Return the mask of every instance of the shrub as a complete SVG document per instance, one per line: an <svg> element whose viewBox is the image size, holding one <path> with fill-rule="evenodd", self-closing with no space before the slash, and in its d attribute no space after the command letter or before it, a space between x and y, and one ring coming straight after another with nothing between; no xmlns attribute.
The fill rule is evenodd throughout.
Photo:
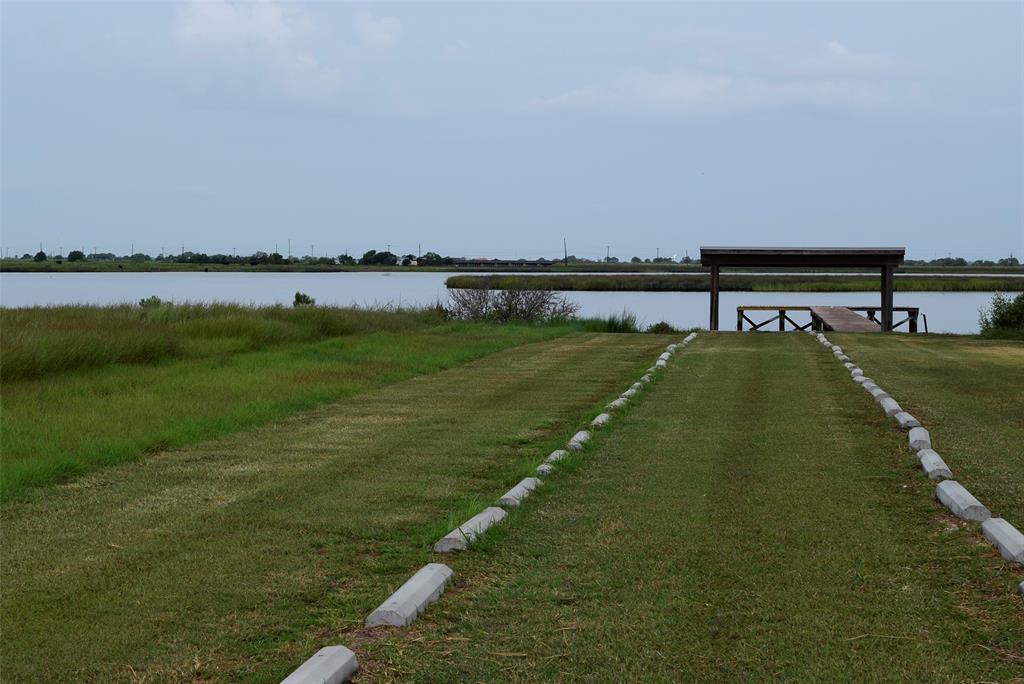
<svg viewBox="0 0 1024 684"><path fill-rule="evenodd" d="M139 306L142 308L155 308L159 307L163 305L162 299L154 295L149 297L141 299L139 302Z"/></svg>
<svg viewBox="0 0 1024 684"><path fill-rule="evenodd" d="M297 291L294 298L293 305L295 308L309 306L315 306L316 300L303 292Z"/></svg>
<svg viewBox="0 0 1024 684"><path fill-rule="evenodd" d="M85 261L86 257L83 251L79 250L73 250L68 254L67 261L72 262Z"/></svg>
<svg viewBox="0 0 1024 684"><path fill-rule="evenodd" d="M1003 293L996 293L987 309L981 309L979 321L982 334L1003 331L1024 332L1024 293L1019 294L1012 299Z"/></svg>
<svg viewBox="0 0 1024 684"><path fill-rule="evenodd" d="M449 291L450 304L446 311L448 317L457 320L503 323L515 322L542 323L574 318L579 308L577 304L566 300L559 294L550 290L531 290L515 288L502 290L480 289L453 289Z"/></svg>
<svg viewBox="0 0 1024 684"><path fill-rule="evenodd" d="M35 254L33 258L34 262L43 262L47 260L47 256L45 252L41 250Z"/></svg>
<svg viewBox="0 0 1024 684"><path fill-rule="evenodd" d="M679 332L672 325L664 321L663 321L650 325L645 332L657 334L669 334Z"/></svg>

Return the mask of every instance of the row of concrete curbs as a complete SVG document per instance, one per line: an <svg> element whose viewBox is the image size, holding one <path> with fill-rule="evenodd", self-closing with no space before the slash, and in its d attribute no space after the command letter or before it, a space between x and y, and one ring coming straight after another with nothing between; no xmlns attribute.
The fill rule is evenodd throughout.
<svg viewBox="0 0 1024 684"><path fill-rule="evenodd" d="M365 627L404 627L409 625L432 603L440 598L453 575L452 569L443 563L427 563L365 619ZM539 477L526 477L499 498L494 506L488 507L442 537L432 548L437 554L465 551L491 527L507 518L506 508L517 508L535 490L544 483ZM552 451L536 469L537 475L546 476L555 471L558 463L574 452L582 451L592 436L592 431L607 426L612 419L612 412L623 408L647 384L653 381L656 372L667 367L667 363L675 353L693 341L697 334L692 332L681 342L669 345L642 377L607 406L607 410L591 420L590 429L577 431L569 440L564 448ZM321 649L285 679L281 684L339 684L348 680L359 670L356 654L340 644Z"/></svg>
<svg viewBox="0 0 1024 684"><path fill-rule="evenodd" d="M840 346L832 344L823 334L810 331L812 335L840 361L849 372L854 383L859 384L879 405L887 417L893 418L901 430L907 432L909 447L917 456L923 471L932 480L938 481L935 497L957 517L966 521L981 523L981 530L986 539L994 545L1004 559L1013 564L1024 564L1024 535L1004 518L993 518L990 511L961 484L953 479L952 471L932 445L930 434L914 416L903 410L896 400L880 387L849 359ZM1018 593L1024 596L1024 580L1018 586Z"/></svg>

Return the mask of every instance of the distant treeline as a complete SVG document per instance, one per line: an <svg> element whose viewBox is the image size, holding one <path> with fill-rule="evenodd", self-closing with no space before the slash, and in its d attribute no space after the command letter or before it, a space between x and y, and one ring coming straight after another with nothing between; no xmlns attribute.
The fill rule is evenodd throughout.
<svg viewBox="0 0 1024 684"><path fill-rule="evenodd" d="M705 274L644 274L640 275L537 275L451 276L446 281L446 287L454 289L538 289L572 291L651 291L680 292L709 290L709 276ZM869 276L818 276L723 274L721 278L721 290L726 291L802 292L842 292L875 291L880 290L880 278ZM895 285L896 291L1024 291L1024 278L1002 277L967 277L915 276L896 278Z"/></svg>
<svg viewBox="0 0 1024 684"><path fill-rule="evenodd" d="M88 254L80 250L72 250L66 255L52 254L41 250L34 254L26 253L16 260L27 262L109 263L206 265L239 266L448 266L468 265L498 268L504 266L516 267L525 265L546 268L570 266L580 270L595 270L609 266L617 270L634 266L640 268L656 266L667 270L673 267L700 267L700 261L686 256L679 260L663 257L642 259L636 255L627 262L614 257L592 260L571 255L563 257L522 260L516 259L469 259L465 257L442 256L434 252L400 255L387 251L369 250L360 257L344 254L333 256L316 256L312 255L287 257L277 252L256 252L250 255L209 254L200 252L183 251L178 254L165 254L154 256L141 252L121 256L108 252L96 252ZM931 266L945 268L992 267L1020 267L1020 260L1012 255L1003 259L969 261L961 257L948 257L930 260L905 260L903 265L913 267Z"/></svg>

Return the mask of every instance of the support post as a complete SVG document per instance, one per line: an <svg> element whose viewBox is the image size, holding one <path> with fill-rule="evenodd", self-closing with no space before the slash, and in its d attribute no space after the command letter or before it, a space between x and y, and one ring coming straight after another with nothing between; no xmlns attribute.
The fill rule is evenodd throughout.
<svg viewBox="0 0 1024 684"><path fill-rule="evenodd" d="M909 314L909 333L918 333L918 319L919 309L912 309L908 312Z"/></svg>
<svg viewBox="0 0 1024 684"><path fill-rule="evenodd" d="M785 330L785 310L778 310L779 322L779 326L778 328L780 332Z"/></svg>
<svg viewBox="0 0 1024 684"><path fill-rule="evenodd" d="M719 291L719 279L720 267L714 264L711 268L710 301L710 319L709 330L713 332L718 331Z"/></svg>
<svg viewBox="0 0 1024 684"><path fill-rule="evenodd" d="M894 266L887 265L882 267L881 308L882 319L881 322L881 328L882 332L888 332L892 331L893 315Z"/></svg>
<svg viewBox="0 0 1024 684"><path fill-rule="evenodd" d="M743 331L743 317L744 313L742 309L738 307L737 310L737 324L736 331Z"/></svg>

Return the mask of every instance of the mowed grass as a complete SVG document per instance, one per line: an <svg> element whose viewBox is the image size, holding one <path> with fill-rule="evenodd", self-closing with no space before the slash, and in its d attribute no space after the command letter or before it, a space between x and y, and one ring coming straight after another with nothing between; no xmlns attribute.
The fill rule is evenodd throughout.
<svg viewBox="0 0 1024 684"><path fill-rule="evenodd" d="M361 624L368 613L431 557L430 545L456 521L489 505L639 375L674 336L579 334L515 347L450 369L371 389L280 422L180 450L156 453L3 503L1 604L3 681L277 682L318 649ZM298 377L293 361L267 396L340 367L350 376L356 357L373 358L366 377L407 372L532 335L551 335L552 331L458 327L397 340L386 337L329 343L311 358L306 376ZM197 378L192 391L168 405L206 402L200 389L211 384ZM124 429L129 418L110 409L119 399L109 394L99 400ZM276 368L262 359L252 362L251 378ZM393 345L397 371L377 352ZM134 401L161 383L141 381Z"/></svg>
<svg viewBox="0 0 1024 684"><path fill-rule="evenodd" d="M971 336L933 335L876 335L830 334L829 339L842 346L856 363L907 410L920 419L930 433L934 447L951 468L954 476L990 508L995 516L1007 518L1020 529L1024 529L1024 340L992 340Z"/></svg>
<svg viewBox="0 0 1024 684"><path fill-rule="evenodd" d="M446 322L426 311L396 312L341 309L180 305L146 309L138 307L68 307L2 311L3 355L0 498L9 499L34 487L60 481L162 449L178 447L256 426L321 404L416 375L438 371L508 347L569 334L574 326L491 326Z"/></svg>
<svg viewBox="0 0 1024 684"><path fill-rule="evenodd" d="M408 630L355 630L325 639L356 648L363 668L360 681L1019 681L1024 673L1024 608L1014 590L1024 573L1003 562L974 526L961 525L933 500L934 484L922 476L889 422L829 354L806 335L704 334L674 358L667 372L577 458L477 547L449 561L456 571L454 586Z"/></svg>

